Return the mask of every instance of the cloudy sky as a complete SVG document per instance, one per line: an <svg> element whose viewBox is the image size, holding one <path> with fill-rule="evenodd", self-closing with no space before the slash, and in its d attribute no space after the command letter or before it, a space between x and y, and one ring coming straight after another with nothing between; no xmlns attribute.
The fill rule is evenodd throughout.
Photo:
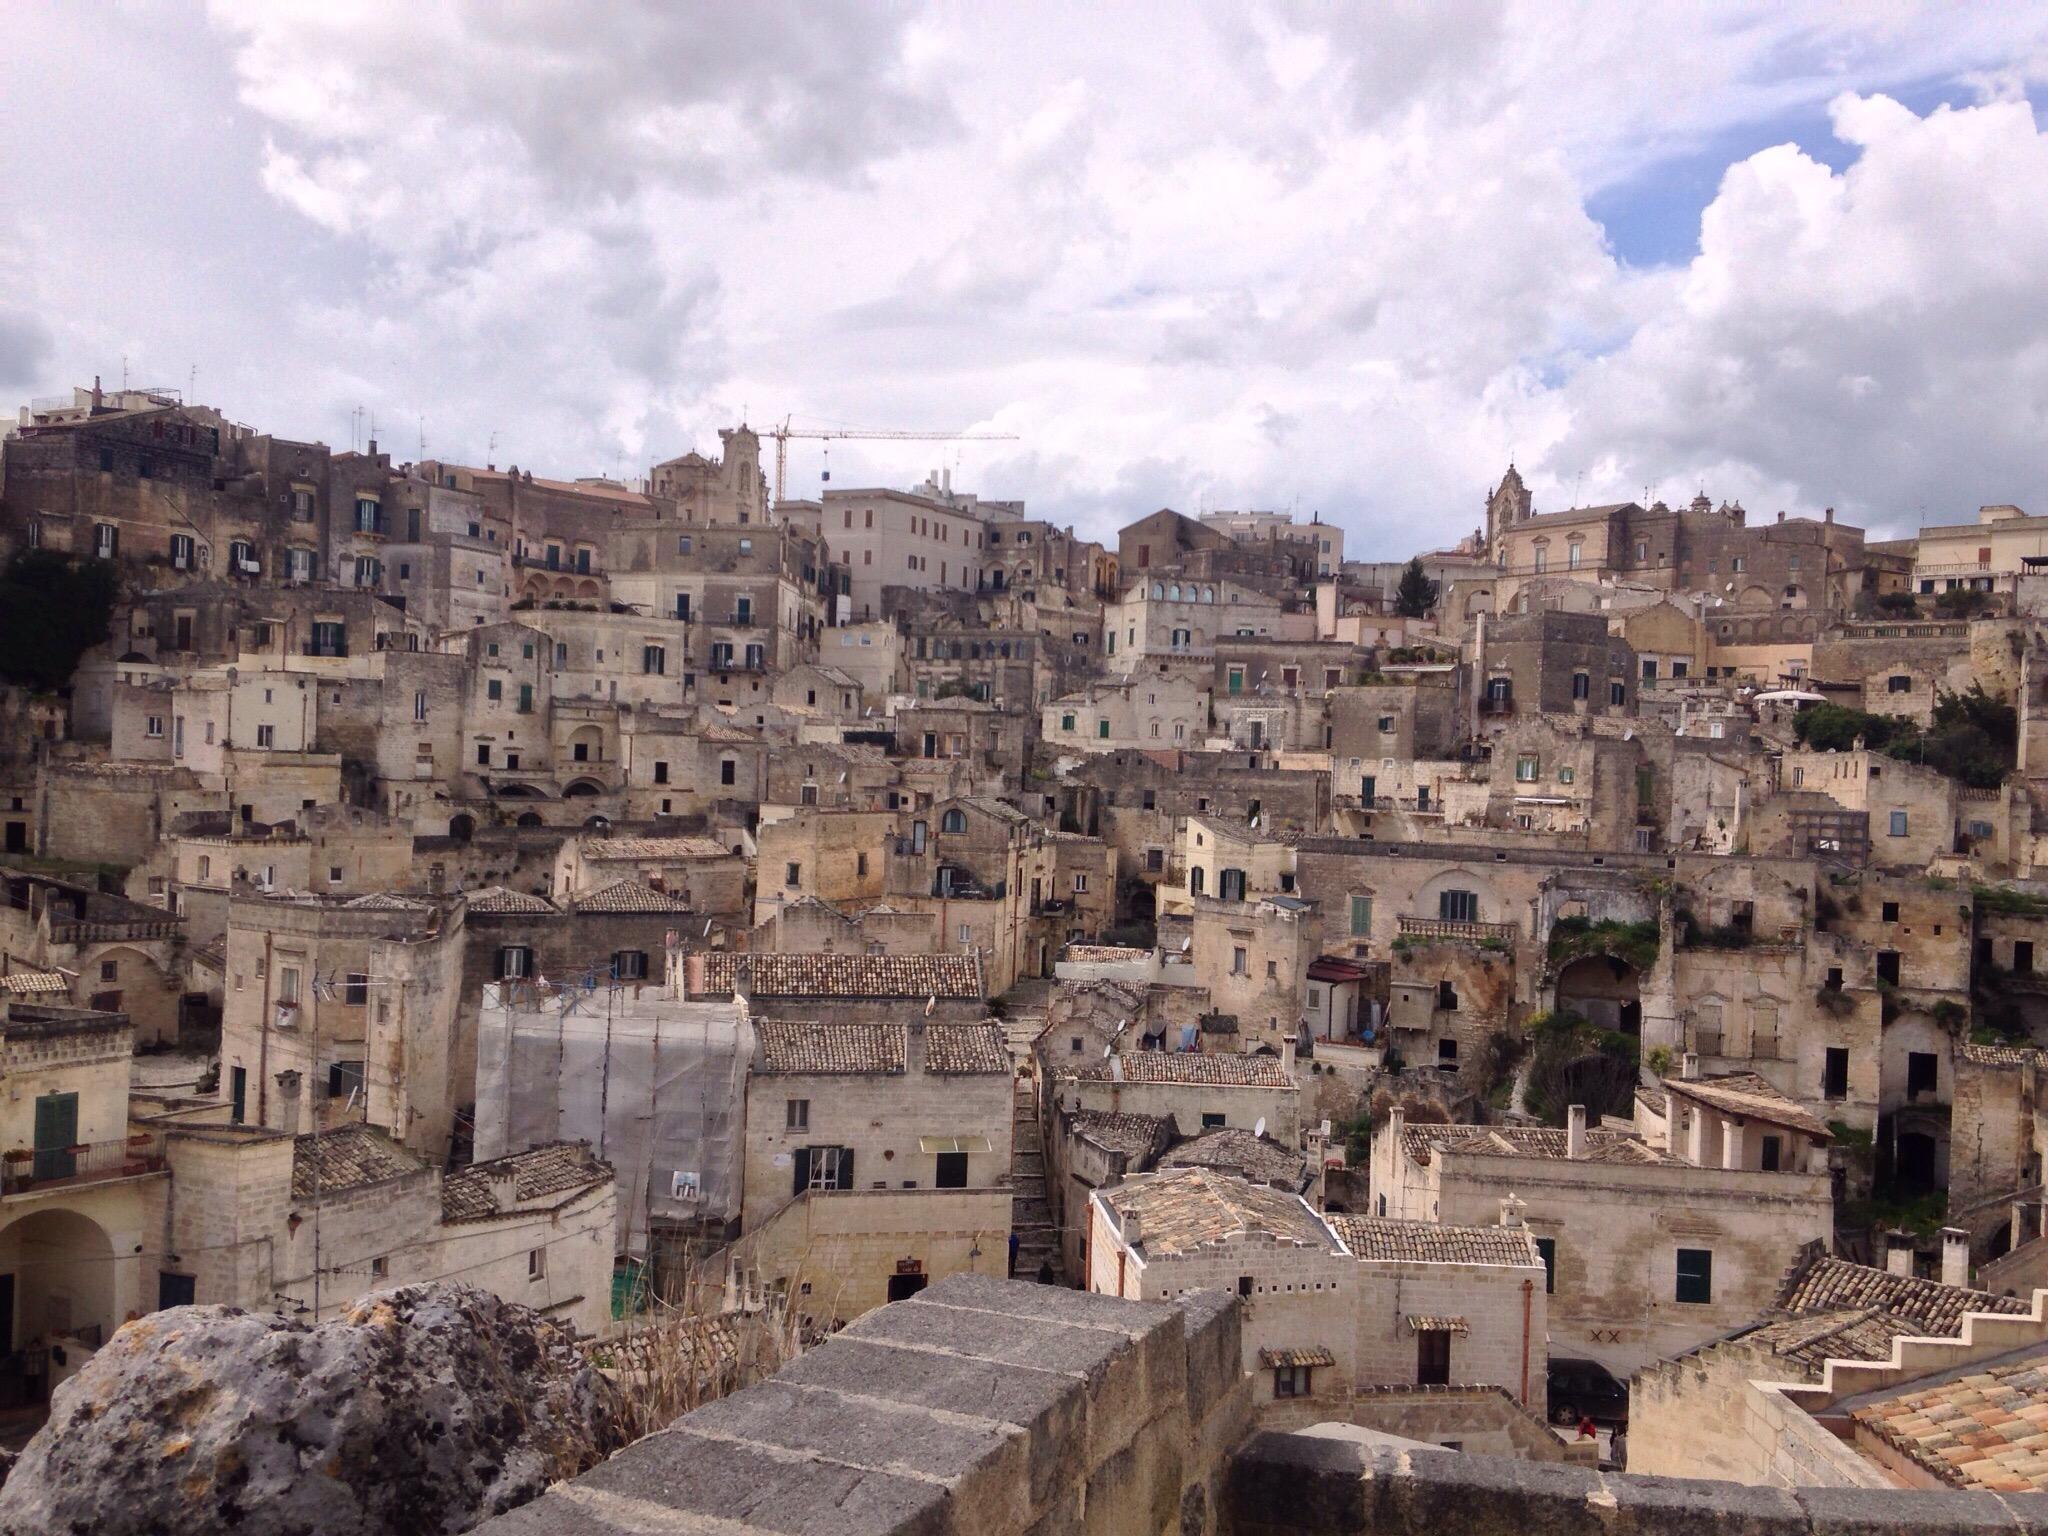
<svg viewBox="0 0 2048 1536"><path fill-rule="evenodd" d="M0 62L0 398L12 402L103 378L180 387L263 429L349 446L359 406L394 450L570 474L637 472L734 422L1014 432L1016 443L836 446L834 484L909 484L943 463L961 484L1097 530L1158 507L1294 507L1346 525L1355 553L1396 554L1465 533L1511 455L1545 507L1631 496L1738 498L1755 513L1827 507L1891 532L2007 499L2048 512L2040 468L2048 421L2048 150L2028 95L2048 73L2048 10L2035 6L1388 3L1367 5L887 5L221 0L208 5L11 0ZM793 447L791 494L815 494L823 455Z"/></svg>

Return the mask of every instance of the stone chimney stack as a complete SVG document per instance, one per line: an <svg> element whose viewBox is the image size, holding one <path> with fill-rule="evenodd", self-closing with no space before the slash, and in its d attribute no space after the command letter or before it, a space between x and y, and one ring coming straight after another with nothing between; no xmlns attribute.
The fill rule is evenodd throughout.
<svg viewBox="0 0 2048 1536"><path fill-rule="evenodd" d="M516 1168L508 1164L485 1168L484 1176L496 1209L501 1212L514 1211L518 1205Z"/></svg>
<svg viewBox="0 0 2048 1536"><path fill-rule="evenodd" d="M1895 1229L1885 1233L1886 1252L1885 1257L1885 1270L1894 1276L1911 1277L1914 1272L1914 1249L1911 1234Z"/></svg>
<svg viewBox="0 0 2048 1536"><path fill-rule="evenodd" d="M1504 1228L1520 1228L1522 1224L1521 1212L1526 1206L1512 1191L1500 1201L1500 1225Z"/></svg>
<svg viewBox="0 0 2048 1536"><path fill-rule="evenodd" d="M905 1037L905 1078L920 1078L925 1074L926 1054L926 1020L921 1013L912 1015L907 1023Z"/></svg>
<svg viewBox="0 0 2048 1536"><path fill-rule="evenodd" d="M1295 1075L1298 1045L1295 1035L1290 1033L1280 1041L1280 1059L1284 1073L1292 1080Z"/></svg>
<svg viewBox="0 0 2048 1536"><path fill-rule="evenodd" d="M1700 1058L1698 1052L1688 1051L1681 1056L1681 1079L1687 1081L1699 1081L1702 1075Z"/></svg>
<svg viewBox="0 0 2048 1536"><path fill-rule="evenodd" d="M1400 1155L1400 1148L1405 1130L1405 1111L1399 1104L1390 1108L1387 1124L1387 1130L1393 1157L1397 1162Z"/></svg>
<svg viewBox="0 0 2048 1536"><path fill-rule="evenodd" d="M1120 1220L1120 1233L1127 1247L1136 1247L1143 1240L1143 1224L1139 1213L1134 1210L1127 1210L1122 1213Z"/></svg>
<svg viewBox="0 0 2048 1536"><path fill-rule="evenodd" d="M1575 1104L1568 1107L1567 1144L1567 1156L1571 1161L1584 1160L1587 1156L1587 1111L1584 1105Z"/></svg>
<svg viewBox="0 0 2048 1536"><path fill-rule="evenodd" d="M691 952L684 959L685 997L702 996L705 988L705 959L702 952Z"/></svg>
<svg viewBox="0 0 2048 1536"><path fill-rule="evenodd" d="M301 1130L301 1088L302 1076L299 1071L287 1069L276 1074L276 1080L283 1107L284 1130L287 1135L297 1136Z"/></svg>
<svg viewBox="0 0 2048 1536"><path fill-rule="evenodd" d="M1941 1231L1941 1280L1944 1285L1968 1289L1970 1284L1970 1240L1967 1230L1954 1227L1944 1227Z"/></svg>

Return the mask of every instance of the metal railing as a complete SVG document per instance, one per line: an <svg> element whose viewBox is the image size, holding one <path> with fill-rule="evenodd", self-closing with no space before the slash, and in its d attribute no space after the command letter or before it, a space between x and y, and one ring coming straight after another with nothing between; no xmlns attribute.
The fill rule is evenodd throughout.
<svg viewBox="0 0 2048 1536"><path fill-rule="evenodd" d="M0 1157L0 1194L13 1194L35 1189L100 1182L161 1171L165 1165L161 1140L155 1133L140 1132L121 1140L54 1148L18 1149Z"/></svg>

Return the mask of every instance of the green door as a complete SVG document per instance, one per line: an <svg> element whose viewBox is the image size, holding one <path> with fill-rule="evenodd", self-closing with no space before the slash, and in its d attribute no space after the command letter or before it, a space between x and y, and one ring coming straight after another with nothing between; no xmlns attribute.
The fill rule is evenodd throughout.
<svg viewBox="0 0 2048 1536"><path fill-rule="evenodd" d="M41 1180L70 1177L75 1171L75 1158L69 1149L76 1144L78 1127L78 1096L75 1092L40 1096L36 1101L35 1114L34 1178Z"/></svg>

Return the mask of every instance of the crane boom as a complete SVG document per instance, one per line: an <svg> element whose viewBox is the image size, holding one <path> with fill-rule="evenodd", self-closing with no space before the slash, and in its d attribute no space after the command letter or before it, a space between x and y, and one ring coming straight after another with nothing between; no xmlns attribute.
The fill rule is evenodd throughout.
<svg viewBox="0 0 2048 1536"><path fill-rule="evenodd" d="M944 442L967 441L1016 441L1017 434L994 432L939 432L904 430L822 429L796 429L786 417L783 423L768 428L765 434L774 440L776 456L775 479L775 499L779 504L784 498L788 441L793 439L814 440L871 440Z"/></svg>

